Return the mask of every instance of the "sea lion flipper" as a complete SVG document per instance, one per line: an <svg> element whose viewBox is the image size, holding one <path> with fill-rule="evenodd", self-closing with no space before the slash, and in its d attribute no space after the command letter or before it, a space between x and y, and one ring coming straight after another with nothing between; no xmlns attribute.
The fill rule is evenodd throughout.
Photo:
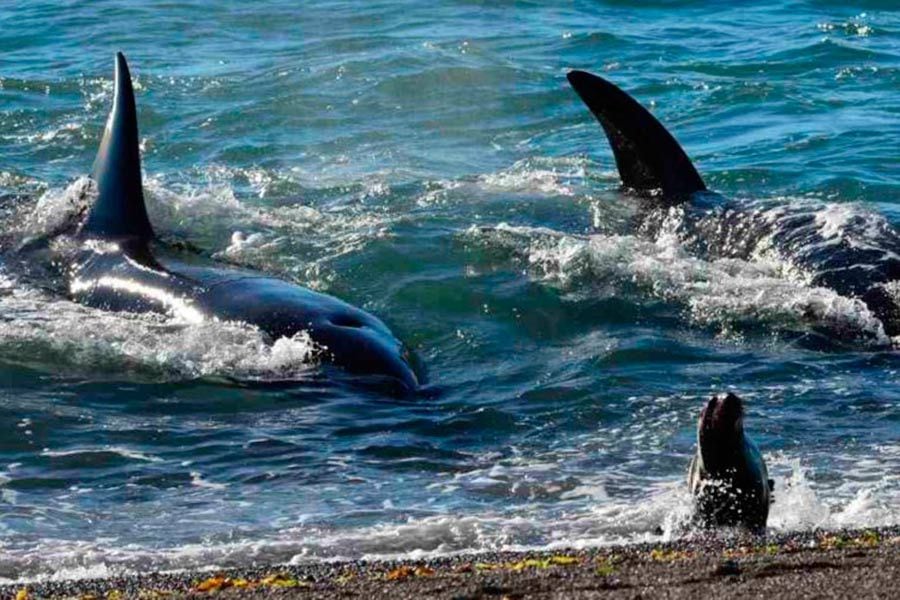
<svg viewBox="0 0 900 600"><path fill-rule="evenodd" d="M674 138L654 116L622 89L600 77L583 71L573 70L567 76L569 82L603 127L613 151L619 173L624 185L639 192L649 192L660 188L666 198L685 197L693 193L707 190L704 182L682 148Z"/></svg>
<svg viewBox="0 0 900 600"><path fill-rule="evenodd" d="M142 189L140 154L135 98L128 66L122 53L116 53L114 102L94 164L92 177L97 184L98 196L82 229L82 234L100 237L130 238L145 241L152 239L154 235L145 207Z"/></svg>

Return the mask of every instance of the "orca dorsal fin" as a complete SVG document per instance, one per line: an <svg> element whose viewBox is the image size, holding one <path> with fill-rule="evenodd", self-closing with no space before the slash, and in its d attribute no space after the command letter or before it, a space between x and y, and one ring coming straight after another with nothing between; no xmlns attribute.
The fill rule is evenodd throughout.
<svg viewBox="0 0 900 600"><path fill-rule="evenodd" d="M611 145L620 177L624 185L641 193L661 189L665 197L679 197L706 190L705 184L688 157L675 139L655 117L622 89L600 77L583 71L574 70L567 73L567 79L583 101L601 124Z"/></svg>
<svg viewBox="0 0 900 600"><path fill-rule="evenodd" d="M102 237L129 238L147 242L155 236L147 214L143 195L136 108L131 78L125 58L120 51L116 56L114 101L94 164L92 177L98 187L98 196L82 229L82 234Z"/></svg>

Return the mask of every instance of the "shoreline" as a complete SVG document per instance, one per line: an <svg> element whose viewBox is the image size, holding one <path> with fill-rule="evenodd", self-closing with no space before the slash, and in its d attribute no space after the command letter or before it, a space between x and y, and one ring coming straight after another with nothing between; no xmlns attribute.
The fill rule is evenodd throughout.
<svg viewBox="0 0 900 600"><path fill-rule="evenodd" d="M489 552L420 560L317 562L294 565L259 565L219 570L145 574L0 586L0 598L90 598L99 599L200 597L208 594L252 598L275 596L289 598L443 598L459 600L481 598L615 598L655 597L686 598L708 593L733 597L761 595L774 598L843 597L862 592L868 598L895 597L900 574L900 526L854 530L815 531L765 536L707 536L662 543L643 543L582 549L526 552Z"/></svg>

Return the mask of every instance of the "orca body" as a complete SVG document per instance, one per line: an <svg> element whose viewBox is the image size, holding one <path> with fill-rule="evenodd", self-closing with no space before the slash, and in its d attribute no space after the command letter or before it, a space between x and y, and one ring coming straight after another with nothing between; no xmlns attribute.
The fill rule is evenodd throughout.
<svg viewBox="0 0 900 600"><path fill-rule="evenodd" d="M415 390L420 383L402 344L379 319L338 299L256 272L187 262L177 256L166 256L166 249L156 241L143 199L136 111L131 79L123 54L116 55L115 98L92 173L99 194L78 234L79 245L69 276L69 291L76 301L97 308L114 311L167 313L195 322L210 319L240 321L257 327L273 341L305 331L321 350L321 358L353 374L384 376L400 382L405 390Z"/></svg>
<svg viewBox="0 0 900 600"><path fill-rule="evenodd" d="M611 146L623 187L643 200L637 230L652 237L664 229L676 233L689 249L710 258L751 258L759 253L773 251L795 270L803 274L811 285L830 289L844 296L861 300L882 323L888 336L900 336L900 233L884 219L856 215L844 221L838 232L822 226L822 213L802 206L780 206L770 202L750 204L728 200L710 191L677 141L654 116L624 91L601 77L582 71L570 71L567 79L601 125ZM673 224L672 210L682 212Z"/></svg>
<svg viewBox="0 0 900 600"><path fill-rule="evenodd" d="M695 501L695 520L704 527L741 526L755 532L765 531L770 506L773 483L768 477L766 465L756 445L746 436L743 426L743 403L738 396L730 393L724 396L713 397L701 412L698 423L697 450L690 464L688 482Z"/></svg>

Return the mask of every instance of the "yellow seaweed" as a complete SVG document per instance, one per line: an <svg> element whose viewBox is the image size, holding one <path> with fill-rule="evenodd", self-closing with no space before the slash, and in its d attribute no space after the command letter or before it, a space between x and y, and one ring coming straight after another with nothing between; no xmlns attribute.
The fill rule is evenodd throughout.
<svg viewBox="0 0 900 600"><path fill-rule="evenodd" d="M309 583L299 581L287 574L283 573L275 573L264 578L258 582L262 585L271 587L284 588L305 587L310 585Z"/></svg>

